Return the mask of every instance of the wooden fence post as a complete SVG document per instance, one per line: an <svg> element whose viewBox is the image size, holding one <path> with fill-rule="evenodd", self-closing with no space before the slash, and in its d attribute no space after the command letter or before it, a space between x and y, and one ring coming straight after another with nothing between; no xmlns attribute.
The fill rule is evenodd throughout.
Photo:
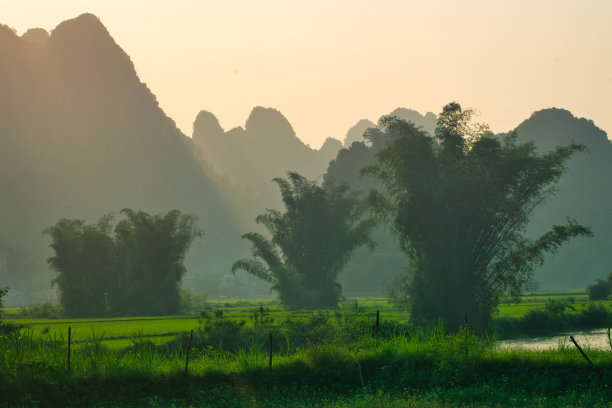
<svg viewBox="0 0 612 408"><path fill-rule="evenodd" d="M190 341L188 345L186 356L185 374L188 375L188 368L190 351L192 343L193 337L193 330L191 330L190 335Z"/></svg>
<svg viewBox="0 0 612 408"><path fill-rule="evenodd" d="M468 316L466 312L464 316L465 332L465 358L466 362L469 356L469 346L468 341L469 335Z"/></svg>
<svg viewBox="0 0 612 408"><path fill-rule="evenodd" d="M375 336L378 337L379 333L379 328L380 316L380 312L378 309L376 312L376 317L375 332Z"/></svg>
<svg viewBox="0 0 612 408"><path fill-rule="evenodd" d="M272 367L272 357L273 353L272 348L273 347L272 340L272 333L270 330L269 335L269 372L271 375Z"/></svg>
<svg viewBox="0 0 612 408"><path fill-rule="evenodd" d="M570 339L575 346L580 352L582 355L592 367L593 364L592 362L589 358L578 344L574 338L572 337L574 336L570 336Z"/></svg>
<svg viewBox="0 0 612 408"><path fill-rule="evenodd" d="M70 375L71 371L71 327L69 327L68 330L68 339L67 358L67 367L68 375Z"/></svg>
<svg viewBox="0 0 612 408"><path fill-rule="evenodd" d="M357 361L358 367L358 371L361 384L362 388L365 389L365 385L362 372L362 369L359 361Z"/></svg>

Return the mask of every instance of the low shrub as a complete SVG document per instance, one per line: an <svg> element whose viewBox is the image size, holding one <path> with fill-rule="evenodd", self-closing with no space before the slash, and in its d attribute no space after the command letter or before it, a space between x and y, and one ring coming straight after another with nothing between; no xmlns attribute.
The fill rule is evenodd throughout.
<svg viewBox="0 0 612 408"><path fill-rule="evenodd" d="M46 302L42 304L36 304L22 308L21 308L19 314L18 312L17 317L24 318L42 318L55 319L64 317L64 312L63 308L59 305L55 305L49 302Z"/></svg>
<svg viewBox="0 0 612 408"><path fill-rule="evenodd" d="M24 327L23 325L17 324L13 322L1 322L0 320L0 336L6 335L17 332L18 331Z"/></svg>
<svg viewBox="0 0 612 408"><path fill-rule="evenodd" d="M607 280L598 279L596 283L587 287L587 292L590 300L606 300L612 293L612 273L608 275Z"/></svg>
<svg viewBox="0 0 612 408"><path fill-rule="evenodd" d="M179 290L179 311L182 313L192 313L195 311L206 309L210 307L208 301L208 294L198 295L187 289L181 288Z"/></svg>
<svg viewBox="0 0 612 408"><path fill-rule="evenodd" d="M364 336L371 337L374 330L372 322L360 315L343 315L320 312L313 313L307 317L290 317L279 324L269 317L268 311L263 307L251 316L250 322L225 318L221 309L202 311L198 326L194 331L192 343L192 349L219 349L231 352L238 350L255 348L265 352L269 350L269 337L271 332L273 339L273 348L275 352L289 353L294 350L308 346L339 342L344 344L356 342ZM186 348L190 340L190 333L182 333L176 339L162 346L171 349ZM397 331L392 328L390 323L383 323L381 332L386 335Z"/></svg>
<svg viewBox="0 0 612 408"><path fill-rule="evenodd" d="M500 318L495 320L495 331L500 338L513 337L528 334L545 334L565 332L571 330L585 330L606 327L607 317L607 311L604 305L589 302L586 308L579 313L569 313L565 311L569 304L565 300L566 305L560 305L559 301L549 300L544 310L533 310L518 318Z"/></svg>
<svg viewBox="0 0 612 408"><path fill-rule="evenodd" d="M2 315L3 299L7 294L9 290L8 286L0 289L0 336L9 334L14 333L21 329L24 326L11 322L4 322L2 319Z"/></svg>

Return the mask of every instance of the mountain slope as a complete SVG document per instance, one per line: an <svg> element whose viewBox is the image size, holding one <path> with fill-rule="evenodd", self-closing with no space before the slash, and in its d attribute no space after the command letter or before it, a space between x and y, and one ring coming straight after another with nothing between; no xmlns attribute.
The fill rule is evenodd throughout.
<svg viewBox="0 0 612 408"><path fill-rule="evenodd" d="M102 215L129 207L155 213L174 208L197 215L207 235L191 249L188 264L200 274L210 274L230 264L241 231L225 203L222 186L196 156L193 142L178 130L174 123L160 108L153 94L139 79L130 58L115 42L96 16L85 14L62 23L47 38L39 29L21 37L4 25L0 29L0 128L0 280L22 294L47 289L53 276L46 266L48 239L41 236L41 231L61 218L83 218L92 222ZM11 253L20 253L22 259L9 261Z"/></svg>
<svg viewBox="0 0 612 408"><path fill-rule="evenodd" d="M574 218L583 224L591 227L594 233L593 238L583 238L574 240L562 248L557 255L548 260L536 276L544 288L577 288L582 287L608 275L612 269L612 260L609 256L609 251L612 246L612 213L609 208L612 200L612 144L604 131L600 129L590 120L575 117L567 110L553 108L538 111L516 128L520 141L533 141L540 151L548 151L558 145L567 145L573 141L587 146L589 153L577 153L567 164L567 169L557 186L557 192L555 196L538 208L529 227L529 232L534 235L541 233L554 224L562 224L567 217Z"/></svg>
<svg viewBox="0 0 612 408"><path fill-rule="evenodd" d="M274 177L284 177L287 171L295 171L310 179L315 179L321 176L328 164L341 146L339 142L329 138L320 150L313 149L303 143L296 135L289 121L278 111L271 108L255 107L249 115L244 128L240 127L224 132L214 114L204 111L199 113L194 124L193 138L205 160L211 164L216 171L229 177L241 185L250 187L263 205L262 210L266 207L275 207L281 204L277 185L271 182Z"/></svg>

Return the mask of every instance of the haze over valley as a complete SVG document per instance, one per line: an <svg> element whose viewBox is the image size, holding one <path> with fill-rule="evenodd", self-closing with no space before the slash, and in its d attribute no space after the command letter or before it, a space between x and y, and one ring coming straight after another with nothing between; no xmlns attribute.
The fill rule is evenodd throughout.
<svg viewBox="0 0 612 408"><path fill-rule="evenodd" d="M249 254L249 244L239 238L247 231L261 230L254 218L269 208L281 208L281 195L272 179L293 171L321 183L345 183L366 195L371 188L382 188L373 178L360 174L361 169L376 162L376 153L384 146L385 140L364 140L363 133L377 127L378 117L354 117L344 133L327 137L319 149L311 147L298 136L287 116L273 106L254 106L242 123L224 129L214 113L202 109L193 120L193 133L185 134L160 106L153 90L142 82L132 61L95 14L83 14L60 24L50 32L36 28L19 35L7 25L0 26L0 251L0 286L11 286L8 300L21 304L55 299L49 283L54 276L48 268L49 238L40 233L62 218L79 218L95 223L103 214L118 214L125 207L156 213L176 209L197 216L205 235L194 242L187 256L187 272L182 285L197 293L232 297L269 296L269 285L246 274L231 275L232 262ZM542 152L573 142L585 145L590 152L574 155L558 185L558 194L539 207L527 229L533 238L570 217L593 229L594 237L577 238L562 248L534 275L541 289L579 289L612 272L612 259L607 255L612 244L612 214L608 208L612 200L612 145L605 131L588 118L579 118L561 106L538 110L515 127L520 142L533 141ZM406 257L387 228L381 225L373 235L378 244L372 252L362 247L339 276L345 295L384 295L393 276L407 267ZM435 131L437 114L400 106L386 114L410 121L432 135Z"/></svg>

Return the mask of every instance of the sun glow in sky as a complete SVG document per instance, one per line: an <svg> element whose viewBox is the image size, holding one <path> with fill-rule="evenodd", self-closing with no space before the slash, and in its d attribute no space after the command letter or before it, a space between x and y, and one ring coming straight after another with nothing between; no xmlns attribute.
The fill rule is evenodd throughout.
<svg viewBox="0 0 612 408"><path fill-rule="evenodd" d="M98 16L114 38L133 60L139 77L152 90L164 110L187 135L191 135L193 122L200 109L214 112L225 129L243 126L253 106L273 107L285 114L299 137L316 148L329 136L343 140L347 130L361 118L375 120L399 106L437 114L445 103L455 100L482 113L478 121L488 122L495 133L510 130L536 110L549 107L563 108L590 119L612 137L612 1L600 0L430 1L393 0L371 1L349 0L324 1L250 0L239 1L73 0L0 0L0 22L16 29L20 35L29 28L41 27L50 31L62 21L89 11Z"/></svg>

